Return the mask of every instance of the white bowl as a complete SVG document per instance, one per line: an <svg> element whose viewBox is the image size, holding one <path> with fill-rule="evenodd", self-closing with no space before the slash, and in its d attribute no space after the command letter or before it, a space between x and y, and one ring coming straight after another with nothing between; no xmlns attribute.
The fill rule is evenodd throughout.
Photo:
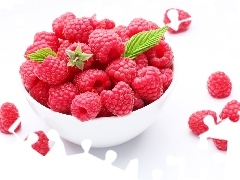
<svg viewBox="0 0 240 180"><path fill-rule="evenodd" d="M144 131L154 122L159 119L160 111L164 105L167 99L172 92L175 86L177 79L178 74L177 71L176 62L174 62L173 69L173 79L171 84L162 96L157 100L141 109L137 110L126 116L122 117L103 117L88 121L82 122L71 115L67 115L55 112L45 107L32 98L21 83L21 87L26 98L28 102L33 110L51 129L55 129L61 137L73 143L80 145L84 139L90 139L92 142L92 147L98 148L109 147L122 144L132 139L140 134Z"/></svg>

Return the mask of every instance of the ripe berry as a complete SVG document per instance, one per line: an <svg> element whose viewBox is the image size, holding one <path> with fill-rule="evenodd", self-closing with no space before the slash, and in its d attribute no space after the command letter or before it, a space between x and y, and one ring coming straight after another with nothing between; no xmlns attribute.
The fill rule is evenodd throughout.
<svg viewBox="0 0 240 180"><path fill-rule="evenodd" d="M97 93L91 92L86 92L75 96L75 97L72 101L71 107L71 111L72 115L81 121L87 121L92 119L96 117L100 111L101 109L101 101L100 97Z"/></svg>
<svg viewBox="0 0 240 180"><path fill-rule="evenodd" d="M103 90L100 95L101 96L101 100L104 106L112 113L117 116L124 116L129 114L132 112L134 104L134 93L129 85L122 81L119 81L112 90Z"/></svg>
<svg viewBox="0 0 240 180"><path fill-rule="evenodd" d="M210 95L215 98L224 98L229 96L231 92L232 88L232 84L229 77L223 72L219 71L216 72L211 74L208 79L207 84L207 88Z"/></svg>
<svg viewBox="0 0 240 180"><path fill-rule="evenodd" d="M104 19L100 21L96 27L96 29L113 29L115 26L115 22L112 20L108 19Z"/></svg>
<svg viewBox="0 0 240 180"><path fill-rule="evenodd" d="M138 70L144 67L148 66L148 60L145 54L143 53L141 53L141 54L137 56L137 57L133 59L135 61L136 65L136 69Z"/></svg>
<svg viewBox="0 0 240 180"><path fill-rule="evenodd" d="M227 118L229 118L231 121L236 122L239 120L240 103L237 100L233 100L229 102L225 105L220 114L219 117L223 120Z"/></svg>
<svg viewBox="0 0 240 180"><path fill-rule="evenodd" d="M127 27L127 32L129 37L131 37L136 34L140 32L147 31L151 29L151 24L148 23L148 21L142 18L134 18L129 24Z"/></svg>
<svg viewBox="0 0 240 180"><path fill-rule="evenodd" d="M124 43L125 42L129 40L129 37L127 32L127 28L128 27L121 25L116 27L112 30L116 33L117 33Z"/></svg>
<svg viewBox="0 0 240 180"><path fill-rule="evenodd" d="M218 149L222 151L227 151L227 147L228 141L226 140L212 139L214 143L214 144L217 148Z"/></svg>
<svg viewBox="0 0 240 180"><path fill-rule="evenodd" d="M172 81L173 77L173 73L172 69L168 68L164 68L166 69L161 69L160 72L161 72L160 77L162 81L163 85L163 90L165 91L170 85Z"/></svg>
<svg viewBox="0 0 240 180"><path fill-rule="evenodd" d="M63 40L63 41L59 47L58 50L57 55L58 59L63 60L64 60L64 59L66 56L66 50L72 43L71 42L67 40Z"/></svg>
<svg viewBox="0 0 240 180"><path fill-rule="evenodd" d="M213 118L216 124L217 122L217 116L215 112L210 110L201 110L203 111L198 111L192 114L189 118L189 119L188 123L189 127L194 134L199 135L203 133L208 130L208 126L204 124L204 119L207 115L211 115Z"/></svg>
<svg viewBox="0 0 240 180"><path fill-rule="evenodd" d="M141 108L145 106L143 105L145 105L143 100L142 100L138 94L134 93L134 105L133 110L136 110Z"/></svg>

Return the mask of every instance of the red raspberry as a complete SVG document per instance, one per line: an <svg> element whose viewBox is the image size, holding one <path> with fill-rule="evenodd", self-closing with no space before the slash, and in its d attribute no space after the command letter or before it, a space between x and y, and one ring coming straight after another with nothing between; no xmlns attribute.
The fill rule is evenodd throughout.
<svg viewBox="0 0 240 180"><path fill-rule="evenodd" d="M73 13L69 12L67 12L61 15L61 16L57 18L53 21L52 26L53 31L56 35L58 38L65 39L63 35L63 29L66 24L67 23L71 20L76 18L76 17Z"/></svg>
<svg viewBox="0 0 240 180"><path fill-rule="evenodd" d="M71 111L72 115L81 121L87 121L92 119L96 117L100 111L101 109L101 101L100 97L97 93L91 92L86 92L75 96L75 97L72 102L71 107Z"/></svg>
<svg viewBox="0 0 240 180"><path fill-rule="evenodd" d="M178 13L178 21L183 21L178 23L180 23L177 30L175 30L170 27L169 26L168 31L172 33L176 33L186 31L189 27L191 23L191 20L186 20L192 17L186 12L182 10L174 8L171 8L167 10L166 11L164 15L164 20L162 21L166 24L169 24L171 21L168 16L168 12L171 10L176 10Z"/></svg>
<svg viewBox="0 0 240 180"><path fill-rule="evenodd" d="M223 120L227 118L229 118L231 121L236 122L239 120L240 103L237 100L233 100L229 102L225 105L220 114L219 117Z"/></svg>
<svg viewBox="0 0 240 180"><path fill-rule="evenodd" d="M124 43L122 41L118 34L111 30L99 29L95 29L89 36L89 44L88 44L92 51L95 55L96 60L98 60L102 63L104 64L108 63L113 60L118 58L124 53L125 49Z"/></svg>
<svg viewBox="0 0 240 180"><path fill-rule="evenodd" d="M98 113L97 118L102 117L108 117L115 116L103 105L102 104L100 112Z"/></svg>
<svg viewBox="0 0 240 180"><path fill-rule="evenodd" d="M216 72L211 74L208 79L207 84L207 88L210 95L215 98L224 98L229 96L231 92L232 88L232 84L229 77L223 72L219 71Z"/></svg>
<svg viewBox="0 0 240 180"><path fill-rule="evenodd" d="M148 21L148 23L150 27L151 30L154 30L160 28L157 24L151 21Z"/></svg>
<svg viewBox="0 0 240 180"><path fill-rule="evenodd" d="M117 116L122 116L130 114L132 112L134 104L134 93L129 85L122 81L121 81L116 84L116 86L111 90L103 90L100 95L101 96L101 100L104 106L112 113Z"/></svg>
<svg viewBox="0 0 240 180"><path fill-rule="evenodd" d="M218 149L222 151L227 151L227 147L228 141L226 140L212 139L214 143L214 144L217 148Z"/></svg>
<svg viewBox="0 0 240 180"><path fill-rule="evenodd" d="M6 102L2 104L0 108L0 131L3 133L7 134L11 134L12 133L8 131L9 129L12 125L19 117L19 112L17 108L14 104L9 102ZM21 127L21 122L17 127L14 132L18 132L19 131Z"/></svg>
<svg viewBox="0 0 240 180"><path fill-rule="evenodd" d="M34 38L34 42L40 41L45 43L49 45L54 52L57 52L59 47L59 41L57 36L52 32L41 31L43 32L39 32L35 34Z"/></svg>
<svg viewBox="0 0 240 180"><path fill-rule="evenodd" d="M133 110L136 110L141 108L144 107L144 102L140 97L138 94L134 93L134 105Z"/></svg>
<svg viewBox="0 0 240 180"><path fill-rule="evenodd" d="M125 42L129 40L129 37L127 31L127 27L122 25L116 27L112 30L119 35L123 42Z"/></svg>
<svg viewBox="0 0 240 180"><path fill-rule="evenodd" d="M137 57L133 59L135 61L136 65L136 69L138 70L144 67L148 66L148 60L145 54L143 53L141 53L141 54L137 56Z"/></svg>
<svg viewBox="0 0 240 180"><path fill-rule="evenodd" d="M163 90L165 91L170 85L172 81L173 77L173 73L172 69L168 68L164 68L166 69L160 69L161 74L160 75L161 80L162 78L163 86Z"/></svg>
<svg viewBox="0 0 240 180"><path fill-rule="evenodd" d="M137 75L133 81L132 84L132 86L136 94L137 93L144 101L151 102L152 102L158 99L163 93L163 85L160 76L160 70L157 68L153 66L146 66L148 67L143 67L143 68L137 71Z"/></svg>
<svg viewBox="0 0 240 180"><path fill-rule="evenodd" d="M49 91L48 106L54 111L66 114L69 114L70 112L70 108L72 101L77 94L79 94L79 92L77 88L72 83L68 82L66 83L50 87Z"/></svg>
<svg viewBox="0 0 240 180"><path fill-rule="evenodd" d="M199 135L205 132L209 129L207 125L205 125L204 120L205 117L209 115L213 117L216 125L217 123L217 116L216 112L209 110L201 110L203 111L198 111L192 114L189 118L188 123L189 127L194 134Z"/></svg>
<svg viewBox="0 0 240 180"><path fill-rule="evenodd" d="M38 141L33 144L32 143L32 148L44 156L50 151L49 142L49 140L45 133L42 131L35 131L37 132L33 132L38 135ZM25 139L26 141L28 137L26 137Z"/></svg>
<svg viewBox="0 0 240 180"><path fill-rule="evenodd" d="M106 19L104 19L100 21L96 27L96 29L113 29L115 26L115 22L112 20Z"/></svg>
<svg viewBox="0 0 240 180"><path fill-rule="evenodd" d="M29 94L38 102L42 105L46 107L47 107L48 97L49 95L48 94L50 86L49 84L40 80L29 90Z"/></svg>
<svg viewBox="0 0 240 180"><path fill-rule="evenodd" d="M34 71L36 68L38 64L37 62L31 60L27 60L25 61L20 65L19 72L23 84L27 90L31 89L36 83L38 80L37 76L35 75Z"/></svg>
<svg viewBox="0 0 240 180"><path fill-rule="evenodd" d="M75 42L88 43L88 40L89 36L94 29L93 25L92 25L90 20L88 19L90 18L83 17L81 18L79 18L73 19L66 23L66 24L63 29L63 34L65 38L71 42Z"/></svg>
<svg viewBox="0 0 240 180"><path fill-rule="evenodd" d="M145 54L147 57L150 65L160 68L160 69L165 68L170 68L173 63L174 56L171 48L168 43L167 43L163 40L161 40L157 45L151 48L145 52Z"/></svg>
<svg viewBox="0 0 240 180"><path fill-rule="evenodd" d="M130 85L133 80L136 76L136 71L137 73L136 67L136 63L132 60L126 57L122 57L120 58L115 60L111 62L107 68L106 67L106 72L109 77L110 77L111 83L112 81L114 85L115 84L120 81L124 81L126 83Z"/></svg>
<svg viewBox="0 0 240 180"><path fill-rule="evenodd" d="M108 90L110 88L111 84L110 80L108 76L104 71L96 69L90 69L76 74L73 81L74 83L81 93L87 92L87 91L99 93L104 90Z"/></svg>
<svg viewBox="0 0 240 180"><path fill-rule="evenodd" d="M29 56L28 58L27 55L35 52L40 49L44 48L48 48L52 49L51 48L46 42L42 41L39 41L35 42L29 46L27 48L25 52L24 57L28 60L30 60Z"/></svg>
<svg viewBox="0 0 240 180"><path fill-rule="evenodd" d="M59 84L63 83L66 79L68 75L68 70L67 65L64 61L60 61L58 58L51 56L47 56L42 63L39 64L35 70L35 73L39 79L50 84Z"/></svg>
<svg viewBox="0 0 240 180"><path fill-rule="evenodd" d="M151 24L148 23L148 21L142 18L134 18L127 27L128 36L131 37L136 34L140 32L147 31L151 29Z"/></svg>
<svg viewBox="0 0 240 180"><path fill-rule="evenodd" d="M64 60L64 59L66 56L66 50L72 43L71 42L67 40L63 40L63 41L59 47L58 50L57 55L58 59L63 60Z"/></svg>

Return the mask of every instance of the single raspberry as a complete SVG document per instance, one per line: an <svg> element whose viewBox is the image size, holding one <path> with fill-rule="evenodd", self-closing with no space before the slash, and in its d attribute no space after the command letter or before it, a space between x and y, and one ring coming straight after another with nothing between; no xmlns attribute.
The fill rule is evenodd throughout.
<svg viewBox="0 0 240 180"><path fill-rule="evenodd" d="M40 80L29 90L29 94L38 102L42 105L46 107L47 107L47 105L49 94L48 94L50 86L49 84Z"/></svg>
<svg viewBox="0 0 240 180"><path fill-rule="evenodd" d="M140 32L147 31L151 29L151 24L148 23L148 21L142 18L134 18L129 24L127 27L127 32L129 37L131 37L136 34Z"/></svg>
<svg viewBox="0 0 240 180"><path fill-rule="evenodd" d="M138 94L134 93L134 105L133 110L136 110L141 108L144 107L145 103L144 102L140 97Z"/></svg>
<svg viewBox="0 0 240 180"><path fill-rule="evenodd" d="M71 20L67 22L63 29L63 34L65 38L71 42L75 42L88 43L88 40L89 36L94 29L89 18L83 17L81 18L76 18Z"/></svg>
<svg viewBox="0 0 240 180"><path fill-rule="evenodd" d="M122 40L119 36L118 34L111 30L99 29L95 29L89 36L89 42L88 44L92 51L95 55L96 60L97 60L104 64L108 63L113 60L118 58L124 53L125 49L125 48L124 44Z"/></svg>
<svg viewBox="0 0 240 180"><path fill-rule="evenodd" d="M38 64L37 62L31 60L27 60L25 61L20 65L19 72L23 84L27 90L31 89L36 83L38 80L37 76L35 75L34 71L36 68Z"/></svg>
<svg viewBox="0 0 240 180"><path fill-rule="evenodd" d="M173 10L177 11L178 15L178 19L174 20L177 21L181 21L179 25L177 30L175 30L170 27L169 26L168 31L172 33L176 33L186 31L189 27L191 23L191 20L189 18L191 18L191 16L186 12L180 9L172 8L169 9L168 8L164 14L164 21L163 19L164 24L168 24L172 22L170 21L174 21L173 19L169 19L168 14L168 12ZM188 18L189 20L187 20Z"/></svg>
<svg viewBox="0 0 240 180"><path fill-rule="evenodd" d="M50 87L49 91L48 106L54 111L59 112L65 114L69 114L70 112L70 108L72 101L77 94L79 94L79 92L75 85L70 82L69 82Z"/></svg>
<svg viewBox="0 0 240 180"><path fill-rule="evenodd" d="M173 70L169 68L164 68L166 69L160 69L161 74L160 75L161 80L162 78L163 86L163 90L165 91L170 85L172 81L173 77Z"/></svg>
<svg viewBox="0 0 240 180"><path fill-rule="evenodd" d="M53 21L52 26L53 31L56 35L58 38L65 39L65 37L63 35L63 29L66 24L67 23L71 20L76 18L76 17L73 13L69 12L67 12L58 17Z"/></svg>
<svg viewBox="0 0 240 180"><path fill-rule="evenodd" d="M237 100L233 100L229 102L225 105L220 114L219 117L223 120L227 118L229 118L231 121L236 122L239 120L240 103Z"/></svg>
<svg viewBox="0 0 240 180"><path fill-rule="evenodd" d="M108 67L107 67L105 72L106 72L110 79L113 84L115 84L120 81L124 81L126 83L130 85L135 77L136 77L136 71L137 73L136 67L136 63L132 60L126 57L121 57L111 62Z"/></svg>
<svg viewBox="0 0 240 180"><path fill-rule="evenodd" d="M64 59L66 56L66 50L72 43L71 42L67 40L63 40L63 41L59 47L58 50L57 55L58 59L63 60L64 60Z"/></svg>
<svg viewBox="0 0 240 180"><path fill-rule="evenodd" d="M143 68L137 71L137 75L133 81L132 83L132 87L136 94L137 93L144 101L151 102L152 102L160 98L163 93L163 85L160 76L160 70L157 68L153 66L146 66L148 67L143 67Z"/></svg>
<svg viewBox="0 0 240 180"><path fill-rule="evenodd" d="M209 129L207 125L205 125L204 120L205 117L209 115L213 117L215 124L217 124L217 116L216 112L209 110L200 110L202 111L197 111L192 114L191 115L189 118L188 123L189 127L194 134L199 135L205 132Z"/></svg>
<svg viewBox="0 0 240 180"><path fill-rule="evenodd" d="M28 58L27 55L35 52L40 49L46 48L50 48L51 50L51 48L46 42L42 41L38 41L36 42L32 42L34 43L27 47L27 48L24 54L24 57L28 60L30 60L29 56Z"/></svg>
<svg viewBox="0 0 240 180"><path fill-rule="evenodd" d="M111 86L111 82L108 76L104 71L97 69L90 69L76 74L73 81L76 86L81 93L87 92L87 91L99 93L104 90L108 90Z"/></svg>
<svg viewBox="0 0 240 180"><path fill-rule="evenodd" d="M0 108L0 131L3 133L7 134L11 134L11 132L9 132L9 129L13 124L20 116L19 117L19 113L18 109L15 104L8 102L6 102L2 104ZM17 128L16 128L14 132L15 132L19 131L21 127L21 123L20 123Z"/></svg>
<svg viewBox="0 0 240 180"><path fill-rule="evenodd" d="M213 139L212 139L214 143L214 144L217 148L219 150L223 151L227 151L227 147L228 141L227 140Z"/></svg>
<svg viewBox="0 0 240 180"><path fill-rule="evenodd" d="M210 95L215 98L224 98L229 96L231 92L232 88L232 84L230 79L224 72L218 71L213 73L209 76L207 83L207 88Z"/></svg>
<svg viewBox="0 0 240 180"><path fill-rule="evenodd" d="M38 135L38 141L33 144L32 143L32 148L38 152L42 155L45 156L50 150L49 144L49 140L45 133L42 131L35 131L37 132L33 132ZM26 137L25 139L26 141L28 137Z"/></svg>
<svg viewBox="0 0 240 180"><path fill-rule="evenodd" d="M96 27L96 29L113 29L115 26L115 22L112 20L108 19L104 19L100 21Z"/></svg>
<svg viewBox="0 0 240 180"><path fill-rule="evenodd" d="M148 59L149 65L157 67L161 69L164 68L169 68L173 63L174 56L171 48L168 43L167 44L164 40L160 40L158 44L155 46L146 51L145 54L146 55Z"/></svg>
<svg viewBox="0 0 240 180"><path fill-rule="evenodd" d="M75 96L75 97L72 102L71 107L71 111L72 115L81 121L87 121L92 119L96 117L100 111L101 109L101 101L100 97L97 93L91 92L86 92Z"/></svg>
<svg viewBox="0 0 240 180"><path fill-rule="evenodd" d="M60 61L58 58L51 56L47 56L42 63L39 64L35 70L35 73L39 79L50 84L59 84L63 83L66 79L68 75L68 70L67 65L64 61Z"/></svg>
<svg viewBox="0 0 240 180"><path fill-rule="evenodd" d="M34 42L40 41L45 43L49 45L54 52L57 52L59 47L59 42L58 37L54 34L56 33L43 31L41 32L37 32L34 37Z"/></svg>
<svg viewBox="0 0 240 180"><path fill-rule="evenodd" d="M112 30L119 35L123 42L125 42L129 40L129 37L127 31L127 27L122 25L116 27Z"/></svg>
<svg viewBox="0 0 240 180"><path fill-rule="evenodd" d="M117 116L124 116L129 114L133 111L134 101L134 93L129 85L122 81L119 81L112 90L103 90L100 95L101 96L101 100L104 106L112 113Z"/></svg>
<svg viewBox="0 0 240 180"><path fill-rule="evenodd" d="M135 61L136 65L136 69L138 70L144 67L148 66L148 60L145 54L143 53L141 53L141 54L137 56L137 57L133 59Z"/></svg>

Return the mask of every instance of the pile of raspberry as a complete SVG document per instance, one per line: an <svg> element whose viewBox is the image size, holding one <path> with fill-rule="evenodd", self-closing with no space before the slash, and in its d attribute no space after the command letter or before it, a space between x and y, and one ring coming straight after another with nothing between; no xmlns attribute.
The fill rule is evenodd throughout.
<svg viewBox="0 0 240 180"><path fill-rule="evenodd" d="M19 72L21 76L22 82L29 93L37 102L53 111L73 116L82 121L86 121L101 117L119 116L124 116L149 104L159 99L171 84L173 76L173 62L174 56L171 48L163 36L155 46L143 52L136 57L132 59L122 56L125 51L126 44L131 37L139 33L160 28L156 23L142 18L135 18L127 25L116 25L113 20L107 19L97 20L96 15L89 17L77 17L71 12L66 12L52 21L52 32L41 31L36 33L31 44L27 48L24 56L25 60L20 67ZM52 53L44 58L45 53L39 54L39 60L32 60L29 55L33 54L44 48L51 49ZM41 57L44 57L42 61Z"/></svg>

